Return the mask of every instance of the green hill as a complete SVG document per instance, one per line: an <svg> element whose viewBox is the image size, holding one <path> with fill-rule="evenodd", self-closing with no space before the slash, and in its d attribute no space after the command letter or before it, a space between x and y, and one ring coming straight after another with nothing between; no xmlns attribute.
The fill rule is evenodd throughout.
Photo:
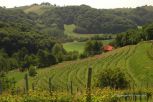
<svg viewBox="0 0 153 102"><path fill-rule="evenodd" d="M136 45L133 45L120 48L113 51L92 57L82 60L66 62L44 69L39 69L38 71L38 75L34 78L30 78L30 82L34 81L38 87L46 89L48 85L48 78L51 77L52 79L52 85L65 89L70 81L73 81L73 84L75 88L85 88L86 84L87 74L88 67L91 66L93 69L93 84L95 83L94 79L96 78L97 74L101 72L105 68L114 68L119 67L123 69L127 74L131 76L137 85L139 86L141 85L146 86L147 83L152 84L153 82L153 67L152 69L153 63L152 54L153 47L152 42L143 42ZM14 71L7 74L11 77L15 77L16 80L17 78L18 83L16 84L21 85L23 85L23 79L24 73L21 73Z"/></svg>
<svg viewBox="0 0 153 102"><path fill-rule="evenodd" d="M18 9L22 10L26 13L31 13L29 12L35 13L39 15L40 15L46 12L47 11L48 11L54 8L54 6L41 5L33 4L34 5L24 6L13 8L11 9Z"/></svg>
<svg viewBox="0 0 153 102"><path fill-rule="evenodd" d="M35 5L31 6L23 11L26 13L33 12L40 15L49 10L53 8L53 6L46 6L38 5Z"/></svg>

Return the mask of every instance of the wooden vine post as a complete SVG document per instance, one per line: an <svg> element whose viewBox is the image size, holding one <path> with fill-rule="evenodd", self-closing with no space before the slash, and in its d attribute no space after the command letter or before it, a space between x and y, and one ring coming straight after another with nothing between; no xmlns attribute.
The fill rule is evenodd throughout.
<svg viewBox="0 0 153 102"><path fill-rule="evenodd" d="M36 84L32 83L32 90L35 90L35 85Z"/></svg>
<svg viewBox="0 0 153 102"><path fill-rule="evenodd" d="M52 89L51 78L49 78L49 91L51 95L52 93Z"/></svg>
<svg viewBox="0 0 153 102"><path fill-rule="evenodd" d="M86 91L87 95L86 102L91 102L91 87L92 73L92 69L91 66L88 70L87 84L87 90Z"/></svg>
<svg viewBox="0 0 153 102"><path fill-rule="evenodd" d="M2 83L0 79L0 96L2 93Z"/></svg>
<svg viewBox="0 0 153 102"><path fill-rule="evenodd" d="M25 91L27 94L29 89L28 78L28 74L26 73L24 78L25 80Z"/></svg>
<svg viewBox="0 0 153 102"><path fill-rule="evenodd" d="M73 95L73 84L71 80L70 85L71 95Z"/></svg>

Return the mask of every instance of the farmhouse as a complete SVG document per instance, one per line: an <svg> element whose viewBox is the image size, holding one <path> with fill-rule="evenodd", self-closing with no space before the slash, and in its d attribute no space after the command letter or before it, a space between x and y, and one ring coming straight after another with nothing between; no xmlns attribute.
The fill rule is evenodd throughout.
<svg viewBox="0 0 153 102"><path fill-rule="evenodd" d="M105 52L111 51L115 48L114 47L110 45L107 45L102 48L104 51Z"/></svg>

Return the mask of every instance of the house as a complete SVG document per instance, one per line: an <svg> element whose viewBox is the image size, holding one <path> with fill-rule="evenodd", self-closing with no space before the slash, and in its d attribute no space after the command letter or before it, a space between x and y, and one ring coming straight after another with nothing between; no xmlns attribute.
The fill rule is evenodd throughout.
<svg viewBox="0 0 153 102"><path fill-rule="evenodd" d="M112 51L114 48L114 47L110 45L107 45L102 48L104 52Z"/></svg>

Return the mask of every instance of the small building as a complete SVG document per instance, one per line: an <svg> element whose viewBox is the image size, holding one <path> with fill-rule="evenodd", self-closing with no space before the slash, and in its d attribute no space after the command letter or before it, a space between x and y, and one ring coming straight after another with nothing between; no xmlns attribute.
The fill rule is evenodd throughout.
<svg viewBox="0 0 153 102"><path fill-rule="evenodd" d="M114 47L110 45L106 45L102 48L104 52L112 51L114 48Z"/></svg>

